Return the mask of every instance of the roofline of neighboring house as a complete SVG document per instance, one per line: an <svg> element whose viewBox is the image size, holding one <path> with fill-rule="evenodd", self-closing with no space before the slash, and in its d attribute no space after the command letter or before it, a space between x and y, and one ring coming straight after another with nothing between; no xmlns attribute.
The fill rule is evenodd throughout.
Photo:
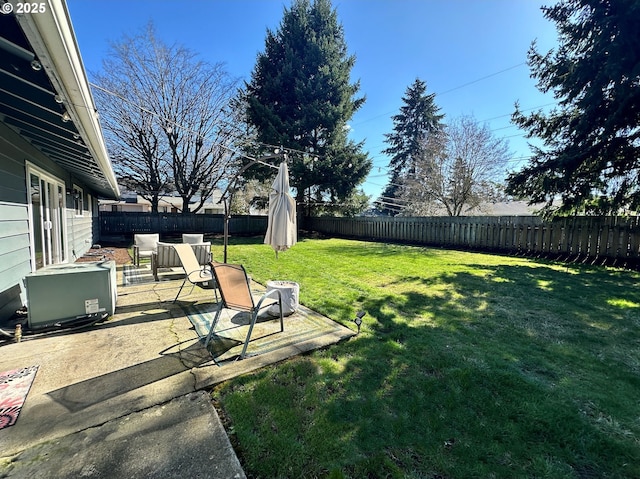
<svg viewBox="0 0 640 479"><path fill-rule="evenodd" d="M16 18L27 36L40 62L46 70L57 91L62 95L66 109L76 126L87 147L98 164L108 184L103 185L103 193L111 193L112 198L119 198L120 192L106 148L95 105L77 43L66 4L63 0L45 0L46 7L42 13L16 14Z"/></svg>

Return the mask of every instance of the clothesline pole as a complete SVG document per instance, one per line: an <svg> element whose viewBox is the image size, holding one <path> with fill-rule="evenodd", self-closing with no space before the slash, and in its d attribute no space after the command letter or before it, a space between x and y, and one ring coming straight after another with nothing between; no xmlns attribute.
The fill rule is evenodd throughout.
<svg viewBox="0 0 640 479"><path fill-rule="evenodd" d="M221 200L224 205L224 218L223 233L224 237L223 244L224 251L223 258L224 263L227 263L228 240L229 236L229 222L231 215L230 207L235 189L235 185L239 177L248 169L257 164L261 164L278 170L278 167L268 163L265 160L276 158L284 157L284 153L278 153L276 154L267 156L256 159L245 165L234 175L221 197Z"/></svg>

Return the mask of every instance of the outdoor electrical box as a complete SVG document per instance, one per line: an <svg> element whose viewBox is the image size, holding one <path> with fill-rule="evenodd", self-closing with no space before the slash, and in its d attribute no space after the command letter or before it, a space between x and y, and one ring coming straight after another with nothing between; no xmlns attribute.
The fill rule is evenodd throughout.
<svg viewBox="0 0 640 479"><path fill-rule="evenodd" d="M26 276L25 281L29 327L33 329L48 327L64 322L68 322L98 314L114 315L117 297L116 284L116 270L114 261L102 261L101 262L75 263L50 265Z"/></svg>

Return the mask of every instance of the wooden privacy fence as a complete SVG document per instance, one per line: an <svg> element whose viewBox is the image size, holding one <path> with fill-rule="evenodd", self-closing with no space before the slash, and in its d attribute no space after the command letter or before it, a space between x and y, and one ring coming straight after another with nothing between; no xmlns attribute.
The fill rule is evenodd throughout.
<svg viewBox="0 0 640 479"><path fill-rule="evenodd" d="M442 246L455 248L485 250L536 256L563 257L570 259L621 265L631 267L640 266L640 217L579 217L561 218L546 222L536 216L509 216L505 217L386 217L340 218L328 217L306 218L308 229L327 235L373 240Z"/></svg>
<svg viewBox="0 0 640 479"><path fill-rule="evenodd" d="M163 236L170 236L188 233L222 234L224 230L224 216L219 214L215 215L209 214L155 213L129 212L99 212L100 238L120 237L126 239L132 239L134 233L159 233ZM248 235L265 233L267 228L267 216L238 215L230 217L229 226L230 234Z"/></svg>
<svg viewBox="0 0 640 479"><path fill-rule="evenodd" d="M640 217L568 217L546 222L536 216L511 216L497 217L368 217L356 218L310 217L304 218L303 228L327 235L371 240L440 246L459 249L483 250L507 253L554 257L598 263L604 263L636 268L640 267ZM163 236L177 236L183 233L223 234L224 228L224 215L167 213L99 212L100 239L117 238L131 242L134 233L159 233ZM267 216L236 215L230 218L229 230L231 235L256 235L266 233Z"/></svg>

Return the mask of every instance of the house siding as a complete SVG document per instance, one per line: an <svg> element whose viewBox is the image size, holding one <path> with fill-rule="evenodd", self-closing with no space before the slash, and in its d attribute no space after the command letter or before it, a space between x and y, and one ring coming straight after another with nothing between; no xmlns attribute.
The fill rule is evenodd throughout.
<svg viewBox="0 0 640 479"><path fill-rule="evenodd" d="M25 187L26 183L24 161L17 161L6 154L9 150L8 145L0 140L0 193L0 201L4 201L12 203L26 203L26 191Z"/></svg>
<svg viewBox="0 0 640 479"><path fill-rule="evenodd" d="M70 262L74 261L86 253L90 248L93 242L93 219L86 210L84 216L75 216L75 211L67 209L67 227L69 238L68 245L70 254L71 254Z"/></svg>
<svg viewBox="0 0 640 479"><path fill-rule="evenodd" d="M36 268L53 263L74 261L89 250L93 242L97 211L97 197L118 198L119 191L106 149L95 107L66 4L63 0L37 15L16 16L4 15L0 37L4 46L0 57L3 71L12 79L2 86L0 105L0 321L8 319L25 303L24 278ZM42 71L37 73L22 65L33 57L38 58ZM64 108L70 116L71 123L61 114Z"/></svg>
<svg viewBox="0 0 640 479"><path fill-rule="evenodd" d="M98 207L94 192L70 176L70 174L46 158L36 149L0 122L0 321L8 318L25 303L26 297L23 282L24 277L31 272L30 244L30 220L27 194L27 161L46 173L62 180L67 190L75 184L84 188L85 193L91 194L91 210L85 210L82 216L77 216L73 208L73 200L68 194L65 202L68 261L72 262L86 253L93 244L95 220L90 212L97 212Z"/></svg>
<svg viewBox="0 0 640 479"><path fill-rule="evenodd" d="M31 272L29 240L29 212L27 204L25 153L6 140L7 136L15 140L19 138L14 132L9 130L5 125L0 124L1 135L0 140L0 319L9 318L24 302L25 295L22 279Z"/></svg>
<svg viewBox="0 0 640 479"><path fill-rule="evenodd" d="M28 209L26 205L20 204L0 202L0 215L2 226L0 230L0 317L10 317L22 304L23 295L22 278L31 272L30 254L29 245Z"/></svg>

